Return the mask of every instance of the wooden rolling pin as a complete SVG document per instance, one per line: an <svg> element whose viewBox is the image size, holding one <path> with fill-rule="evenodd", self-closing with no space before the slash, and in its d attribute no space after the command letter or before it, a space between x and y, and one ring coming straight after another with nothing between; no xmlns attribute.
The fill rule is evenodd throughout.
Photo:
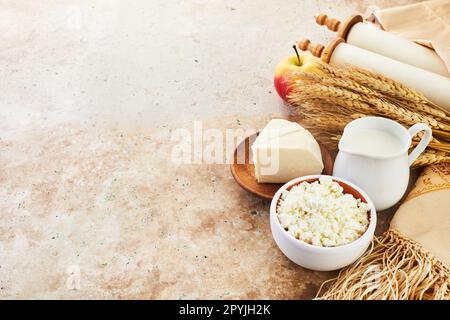
<svg viewBox="0 0 450 320"><path fill-rule="evenodd" d="M436 104L450 111L450 78L445 77L429 71L398 61L376 53L345 43L344 38L337 38L328 44L326 47L320 44L312 44L308 39L304 39L297 44L298 48L302 50L311 52L314 56L319 57L325 62L336 65L342 65L349 64L374 71L397 81L422 93L429 99Z"/></svg>
<svg viewBox="0 0 450 320"><path fill-rule="evenodd" d="M331 18L324 14L321 14L316 17L316 22L320 25L324 25L330 30L338 33L339 37L343 38L347 43L379 54L417 67L446 77L450 77L449 71L441 58L437 55L435 51L413 42L384 31L376 27L369 23L364 23L361 15L354 15L350 17L343 23L337 19Z"/></svg>

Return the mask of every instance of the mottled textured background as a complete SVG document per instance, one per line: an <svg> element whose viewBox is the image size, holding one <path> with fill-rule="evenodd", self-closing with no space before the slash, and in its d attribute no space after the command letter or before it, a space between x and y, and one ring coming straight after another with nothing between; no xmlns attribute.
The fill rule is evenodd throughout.
<svg viewBox="0 0 450 320"><path fill-rule="evenodd" d="M172 133L179 128L194 131L194 120L199 120L204 128L225 129L258 129L274 116L288 117L288 110L273 91L272 76L276 62L291 52L291 44L304 36L324 44L333 34L314 25L313 16L322 11L342 19L355 12L364 12L368 5L388 6L407 3L411 1L276 1L205 1L166 1L72 0L50 1L0 0L0 187L0 298L169 298L174 299L197 298L312 298L322 282L336 274L308 271L292 263L279 251L271 237L268 216L269 203L247 193L234 183L227 164L173 164L171 155L175 142L171 140ZM385 228L392 213L381 213L379 231Z"/></svg>

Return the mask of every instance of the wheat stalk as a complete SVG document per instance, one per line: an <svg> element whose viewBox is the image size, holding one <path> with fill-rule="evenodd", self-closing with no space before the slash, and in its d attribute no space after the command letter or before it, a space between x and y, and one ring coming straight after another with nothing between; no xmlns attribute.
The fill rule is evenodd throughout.
<svg viewBox="0 0 450 320"><path fill-rule="evenodd" d="M303 115L303 112L300 112L301 116L302 124L309 128L319 140L331 150L336 152L338 149L338 143L341 137L341 133L346 124L352 120L363 117L366 115L357 113L350 116L340 116L337 120L335 115L333 115L327 111L318 115L313 112L308 112L309 108L314 108L310 106L304 111L308 114L307 116ZM426 152L421 155L413 164L414 168L436 163L450 162L450 145L440 142L434 138L428 147ZM420 136L413 139L412 147L416 146L420 141ZM333 108L326 105L326 104L321 106L328 111Z"/></svg>
<svg viewBox="0 0 450 320"><path fill-rule="evenodd" d="M303 103L310 101L319 101L333 103L343 107L342 112L349 111L353 113L355 108L356 109L361 112L371 113L371 106L360 99L360 95L345 89L327 86L320 84L305 84L300 87L294 87L288 97L289 101L294 104Z"/></svg>
<svg viewBox="0 0 450 320"><path fill-rule="evenodd" d="M403 89L404 94L395 91L396 87L392 85L394 81L382 76L390 85L375 85L367 86L363 84L369 84L373 79L368 78L360 83L352 79L350 75L344 79L343 76L347 76L345 70L338 72L330 66L319 64L319 69L322 68L328 76L321 74L315 74L302 71L296 71L292 73L292 78L305 84L318 83L327 86L349 90L355 93L359 93L368 96L373 96L382 99L387 102L408 110L421 113L425 117L432 116L443 122L450 122L450 116L449 118L444 111L431 107L432 103L422 95L398 83L398 87ZM391 90L387 92L379 89L388 89L393 87L394 96L390 96ZM352 70L356 70L353 66ZM378 79L378 83L382 81Z"/></svg>
<svg viewBox="0 0 450 320"><path fill-rule="evenodd" d="M448 141L450 141L450 132L447 132L442 130L436 129L437 130L433 130L433 136L434 136L441 139Z"/></svg>
<svg viewBox="0 0 450 320"><path fill-rule="evenodd" d="M371 104L376 107L377 111L386 116L390 116L406 124L411 125L420 122L424 123L435 129L439 129L447 131L450 131L450 125L440 122L428 115L424 115L418 112L415 112L389 102L379 98L373 97L362 97L360 98L367 101Z"/></svg>
<svg viewBox="0 0 450 320"><path fill-rule="evenodd" d="M291 90L288 98L291 103L296 104L300 104L312 100L321 100L324 102L334 103L345 108L348 108L347 113L356 111L372 114L372 113L381 115L391 117L408 125L412 125L419 122L424 123L435 129L450 131L450 125L439 122L433 118L419 113L413 112L377 97L374 97L369 94L357 93L353 91L339 87L325 85L325 84L307 82L296 86L291 86ZM296 80L297 85L299 80Z"/></svg>
<svg viewBox="0 0 450 320"><path fill-rule="evenodd" d="M306 83L319 83L323 85L333 87L350 90L356 93L359 93L367 95L372 95L382 97L381 93L377 91L364 86L350 79L334 78L326 77L302 71L295 71L292 75L293 77Z"/></svg>
<svg viewBox="0 0 450 320"><path fill-rule="evenodd" d="M354 119L366 116L384 116L397 121L406 126L410 126L419 123L424 123L431 127L435 137L428 146L427 151L440 152L444 154L426 154L419 163L426 163L425 158L428 162L447 161L450 156L450 121L449 112L436 106L422 94L380 74L352 66L337 67L325 64L318 60L313 62L315 66L314 72L295 71L291 75L289 82L289 92L288 101L297 107L296 111L303 119L318 131L322 131L321 137L325 138L326 144L335 150L344 126L349 122ZM413 140L413 145L418 144L418 137Z"/></svg>
<svg viewBox="0 0 450 320"><path fill-rule="evenodd" d="M354 79L360 83L363 83L376 90L381 88L385 90L380 90L391 96L406 99L420 103L425 104L429 102L429 100L421 94L393 80L371 71L360 68L350 67L350 76Z"/></svg>
<svg viewBox="0 0 450 320"><path fill-rule="evenodd" d="M397 97L383 96L379 97L393 104L401 107L410 111L422 114L424 116L431 116L438 121L445 123L450 124L450 117L446 115L446 113L431 106L427 104L418 103L413 101L403 99L395 98Z"/></svg>
<svg viewBox="0 0 450 320"><path fill-rule="evenodd" d="M352 120L370 115L372 114L361 113L345 114L339 111L341 107L334 104L329 104L320 99L311 99L306 103L302 104L302 108L296 108L296 113L302 118L302 124L306 124L314 129L316 135L320 134L327 146L334 150L337 150L337 143L345 125ZM445 142L434 138L427 148L441 151L450 152L450 143ZM413 145L416 145L420 140L420 134L413 139ZM346 103L359 103L356 101L346 101Z"/></svg>
<svg viewBox="0 0 450 320"><path fill-rule="evenodd" d="M432 150L428 150L423 153L416 159L412 165L412 166L416 168L439 163L446 163L450 162L450 156L444 152L436 152Z"/></svg>
<svg viewBox="0 0 450 320"><path fill-rule="evenodd" d="M387 98L392 98L401 101L406 101L401 104L410 104L415 111L419 111L450 121L450 112L434 104L421 93L393 80L375 72L353 66L345 65L340 67L332 66L322 63L319 61L315 61L315 65L320 74L324 78L344 79L347 81L352 81L360 86L363 86L377 92Z"/></svg>

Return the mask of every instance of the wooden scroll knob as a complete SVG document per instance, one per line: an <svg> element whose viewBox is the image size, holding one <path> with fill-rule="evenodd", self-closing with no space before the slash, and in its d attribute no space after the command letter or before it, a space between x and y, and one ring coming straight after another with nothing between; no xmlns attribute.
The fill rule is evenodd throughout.
<svg viewBox="0 0 450 320"><path fill-rule="evenodd" d="M316 23L323 26L324 25L330 30L334 32L337 32L339 29L341 22L338 20L334 18L330 18L325 14L318 14L320 15L316 16Z"/></svg>
<svg viewBox="0 0 450 320"><path fill-rule="evenodd" d="M348 18L343 22L333 18L329 18L326 14L319 14L316 18L316 22L320 25L325 25L330 31L338 32L338 36L346 40L351 29L355 24L363 22L363 17L360 15L353 15Z"/></svg>
<svg viewBox="0 0 450 320"><path fill-rule="evenodd" d="M319 57L321 57L322 51L324 50L324 46L320 44L312 44L309 39L304 39L298 42L298 48L303 51L307 51L311 52L314 56Z"/></svg>

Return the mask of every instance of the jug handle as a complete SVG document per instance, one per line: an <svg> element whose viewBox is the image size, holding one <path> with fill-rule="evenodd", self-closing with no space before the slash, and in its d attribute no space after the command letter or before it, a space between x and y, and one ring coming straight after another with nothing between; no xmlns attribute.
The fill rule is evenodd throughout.
<svg viewBox="0 0 450 320"><path fill-rule="evenodd" d="M427 125L422 123L418 123L409 128L408 131L412 139L419 131L424 131L425 133L418 145L415 147L413 151L409 154L408 159L409 166L413 165L412 164L426 148L430 142L432 138L432 131Z"/></svg>

